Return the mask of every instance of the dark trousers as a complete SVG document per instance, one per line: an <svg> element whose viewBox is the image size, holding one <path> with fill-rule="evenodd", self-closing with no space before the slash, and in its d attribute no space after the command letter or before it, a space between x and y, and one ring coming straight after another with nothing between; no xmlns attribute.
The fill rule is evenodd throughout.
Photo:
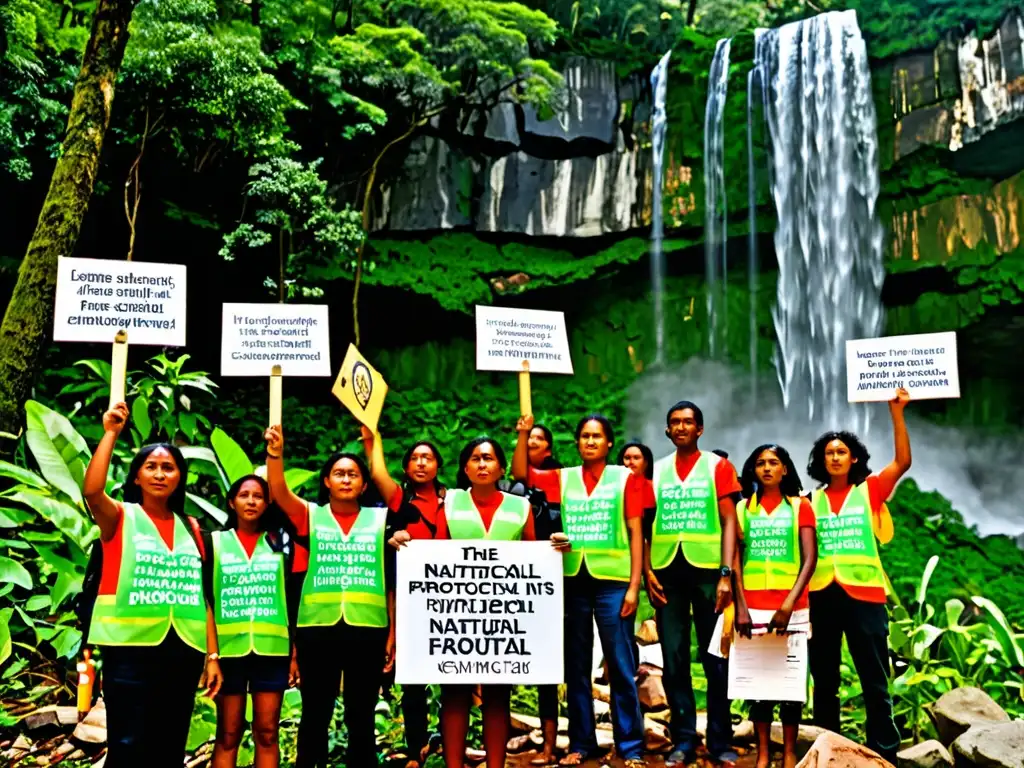
<svg viewBox="0 0 1024 768"><path fill-rule="evenodd" d="M426 686L420 685L402 684L402 709L406 741L410 758L419 760L422 749L426 746L428 738L428 715L427 692Z"/></svg>
<svg viewBox="0 0 1024 768"><path fill-rule="evenodd" d="M784 725L799 725L802 717L802 703L793 701L776 702L772 701L752 701L750 705L750 721L756 723L772 723L774 719L774 709L778 704L780 712L780 722Z"/></svg>
<svg viewBox="0 0 1024 768"><path fill-rule="evenodd" d="M102 646L103 674L103 694L107 712L107 731L108 749L106 764L110 768L181 768L197 690L205 659L204 654L184 644L172 628L161 645L153 647Z"/></svg>
<svg viewBox="0 0 1024 768"><path fill-rule="evenodd" d="M900 741L900 735L893 719L892 699L888 687L888 616L885 604L868 603L851 598L837 582L822 590L810 593L810 618L812 626L812 636L809 642L809 664L814 683L813 690L814 721L816 725L838 733L840 729L840 671L842 638L844 634L862 687L866 717L866 745L894 764Z"/></svg>
<svg viewBox="0 0 1024 768"><path fill-rule="evenodd" d="M543 685L537 686L538 696L538 714L541 720L552 720L557 719L559 710L558 689L558 685Z"/></svg>
<svg viewBox="0 0 1024 768"><path fill-rule="evenodd" d="M727 662L707 652L717 620L715 611L716 591L719 574L714 570L693 568L680 551L668 567L655 573L664 590L668 604L657 612L664 659L663 681L671 712L670 730L676 749L691 753L697 749L700 741L695 727L697 710L691 678L691 611L699 648L698 653L707 681L707 749L712 756L719 757L729 751L732 734L730 703L727 697L728 673Z"/></svg>
<svg viewBox="0 0 1024 768"><path fill-rule="evenodd" d="M348 736L347 766L372 766L377 764L375 733L375 710L383 677L384 653L388 632L387 628L367 628L350 626L342 620L330 627L301 627L296 632L296 647L301 680L300 686L303 710L298 730L296 768L326 768L328 757L328 735L342 676L344 680L343 688L344 718Z"/></svg>

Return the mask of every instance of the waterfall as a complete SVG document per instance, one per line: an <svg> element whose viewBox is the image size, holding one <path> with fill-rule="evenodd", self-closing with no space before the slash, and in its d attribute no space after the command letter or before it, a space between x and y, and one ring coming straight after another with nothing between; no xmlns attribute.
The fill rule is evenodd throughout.
<svg viewBox="0 0 1024 768"><path fill-rule="evenodd" d="M762 48L759 34L755 33L755 57L754 68L748 73L746 114L747 120L748 219L748 278L749 300L749 355L751 390L751 403L757 402L758 386L758 322L759 258L757 238L757 177L754 150L754 103L753 99L755 78L759 75L759 60L758 55Z"/></svg>
<svg viewBox="0 0 1024 768"><path fill-rule="evenodd" d="M705 266L707 301L709 354L713 358L725 352L728 313L725 304L727 293L727 203L724 176L724 133L723 118L727 92L731 39L718 40L710 71L704 130L705 224Z"/></svg>
<svg viewBox="0 0 1024 768"><path fill-rule="evenodd" d="M758 37L759 70L770 142L769 159L770 186L778 217L774 241L779 267L777 298L773 316L778 345L775 364L785 406L790 414L802 410L807 418L825 427L867 428L867 409L851 407L846 401L845 340L882 334L883 231L876 212L879 183L876 119L866 48L853 10L828 13L760 33Z"/></svg>
<svg viewBox="0 0 1024 768"><path fill-rule="evenodd" d="M655 337L655 364L664 364L664 321L663 298L665 267L662 243L664 230L662 197L664 177L664 142L667 124L665 108L667 91L668 69L671 51L667 51L651 73L651 84L654 98L651 131L653 170L652 223L650 250L652 294Z"/></svg>

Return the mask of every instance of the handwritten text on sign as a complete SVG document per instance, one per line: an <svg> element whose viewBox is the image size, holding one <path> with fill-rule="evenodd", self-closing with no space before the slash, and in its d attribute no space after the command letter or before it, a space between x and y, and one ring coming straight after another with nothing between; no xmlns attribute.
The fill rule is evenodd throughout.
<svg viewBox="0 0 1024 768"><path fill-rule="evenodd" d="M531 372L573 374L563 312L519 309L477 305L476 310L476 366L478 370L521 371L525 360Z"/></svg>
<svg viewBox="0 0 1024 768"><path fill-rule="evenodd" d="M513 684L555 684L563 682L562 625L563 608L561 555L554 551L549 542L463 541L414 540L399 552L397 562L397 637L396 682L412 684L456 683Z"/></svg>
<svg viewBox="0 0 1024 768"><path fill-rule="evenodd" d="M867 402L891 400L899 386L907 389L912 399L960 398L957 356L956 333L939 333L852 340L846 342L848 397L849 402Z"/></svg>
<svg viewBox="0 0 1024 768"><path fill-rule="evenodd" d="M273 365L281 365L283 376L330 376L328 309L327 305L224 303L222 319L221 376L269 376Z"/></svg>
<svg viewBox="0 0 1024 768"><path fill-rule="evenodd" d="M112 343L119 329L127 331L129 344L136 345L185 346L186 341L185 313L186 301L186 269L185 265L62 257L58 262L58 271L54 317L54 341Z"/></svg>

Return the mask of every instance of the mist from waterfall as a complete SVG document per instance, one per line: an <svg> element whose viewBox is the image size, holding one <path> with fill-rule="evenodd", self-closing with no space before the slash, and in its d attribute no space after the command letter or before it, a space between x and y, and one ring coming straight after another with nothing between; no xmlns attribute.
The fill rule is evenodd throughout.
<svg viewBox="0 0 1024 768"><path fill-rule="evenodd" d="M746 104L747 134L748 208L748 260L749 322L749 364L751 388L751 399L756 401L758 388L758 307L758 299L760 267L757 237L757 170L755 164L754 142L755 128L755 111L754 94L756 81L763 96L765 90L760 87L759 74L759 59L757 53L761 50L759 30L755 35L755 63L747 78L747 100Z"/></svg>
<svg viewBox="0 0 1024 768"><path fill-rule="evenodd" d="M655 363L664 363L664 318L663 299L665 267L663 249L663 206L664 162L664 143L667 125L666 104L668 69L671 51L667 51L651 73L651 83L653 94L651 135L653 163L652 226L650 248L651 276L655 340Z"/></svg>
<svg viewBox="0 0 1024 768"><path fill-rule="evenodd" d="M708 95L705 114L703 159L705 186L705 264L709 354L714 359L726 353L727 313L726 305L728 268L727 261L728 211L725 181L724 134L723 121L727 94L731 44L731 39L718 40L709 74Z"/></svg>

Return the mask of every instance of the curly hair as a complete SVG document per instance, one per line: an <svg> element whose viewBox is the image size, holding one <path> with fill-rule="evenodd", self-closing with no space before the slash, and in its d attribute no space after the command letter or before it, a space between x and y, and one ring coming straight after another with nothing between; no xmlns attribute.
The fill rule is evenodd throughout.
<svg viewBox="0 0 1024 768"><path fill-rule="evenodd" d="M809 476L823 485L827 485L830 481L830 476L825 465L825 451L828 444L835 440L839 440L849 448L853 460L847 480L850 485L857 485L864 481L871 473L868 464L870 455L863 443L855 434L847 431L831 431L823 434L815 442L812 448L808 459L807 470Z"/></svg>
<svg viewBox="0 0 1024 768"><path fill-rule="evenodd" d="M761 454L766 450L774 453L786 469L786 474L782 477L779 488L782 495L788 497L798 496L802 490L802 485L800 477L789 452L782 446L775 444L763 444L755 449L744 462L740 478L743 497L750 499L760 488L756 472L756 463Z"/></svg>

